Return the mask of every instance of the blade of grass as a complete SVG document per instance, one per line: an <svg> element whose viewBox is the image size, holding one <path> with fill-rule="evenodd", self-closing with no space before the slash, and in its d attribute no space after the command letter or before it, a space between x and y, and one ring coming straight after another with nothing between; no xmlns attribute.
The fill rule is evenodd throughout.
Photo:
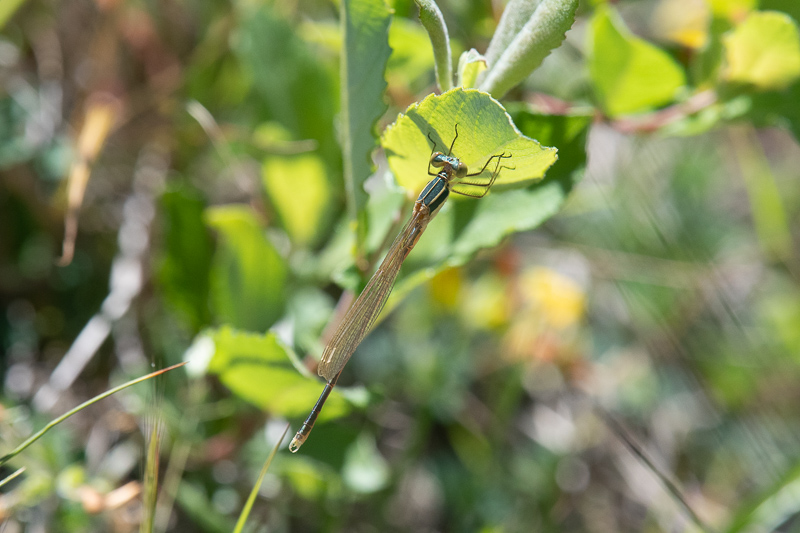
<svg viewBox="0 0 800 533"><path fill-rule="evenodd" d="M22 467L1 481L0 482L0 487L4 486L6 484L23 473L26 469L26 467Z"/></svg>
<svg viewBox="0 0 800 533"><path fill-rule="evenodd" d="M153 424L150 435L145 470L143 497L143 516L140 525L140 533L152 533L154 530L154 519L155 521L158 487L159 457L160 439L159 424Z"/></svg>
<svg viewBox="0 0 800 533"><path fill-rule="evenodd" d="M246 522L266 473L271 463L282 443L289 429L290 425L288 423L281 437L275 445L267 459L251 492L243 508L233 533L241 533Z"/></svg>
<svg viewBox="0 0 800 533"><path fill-rule="evenodd" d="M43 428L6 455L0 458L0 466L6 463L44 435L48 431L74 414L88 406L128 387L142 382L187 364L189 362L183 362L164 369L140 377L109 390L83 403L59 417L51 421Z"/></svg>

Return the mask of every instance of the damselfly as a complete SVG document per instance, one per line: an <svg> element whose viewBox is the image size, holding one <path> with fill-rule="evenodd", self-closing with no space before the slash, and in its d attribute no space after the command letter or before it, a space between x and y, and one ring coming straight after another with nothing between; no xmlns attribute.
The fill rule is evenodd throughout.
<svg viewBox="0 0 800 533"><path fill-rule="evenodd" d="M427 134L433 146L428 166L428 174L435 177L427 184L415 202L411 218L396 238L380 266L349 310L323 352L317 373L328 381L322 393L310 414L290 444L290 450L295 453L308 437L321 410L336 383L343 368L357 347L369 331L386 302L402 264L416 244L432 218L438 213L451 191L462 195L478 198L485 196L495 181L501 168L513 168L501 166L501 161L512 156L505 153L490 156L480 171L469 174L467 165L451 154L458 135L457 123L454 137L447 154L436 151L436 142ZM493 170L489 178L478 178L489 166L496 159ZM441 170L432 172L431 167Z"/></svg>

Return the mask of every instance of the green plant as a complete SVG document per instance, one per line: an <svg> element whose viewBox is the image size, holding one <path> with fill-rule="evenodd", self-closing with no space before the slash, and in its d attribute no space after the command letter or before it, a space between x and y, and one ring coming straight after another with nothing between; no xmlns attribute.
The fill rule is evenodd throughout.
<svg viewBox="0 0 800 533"><path fill-rule="evenodd" d="M5 485L1 507L20 525L37 519L60 531L112 530L123 515L105 496L138 481L147 515L141 529L230 531L257 523L273 530L593 530L600 526L627 531L676 529L693 518L674 502L682 492L698 523L732 531L777 525L793 517L797 460L791 444L798 327L796 142L800 134L800 42L793 0L635 1L511 0L500 14L494 3L346 0L339 3L101 4L89 14L76 3L11 2L2 12L0 131L0 297L4 306L0 337L6 354L3 441L15 443L53 417L34 401L33 379L43 380L82 332L105 328L67 390L77 398L94 397L117 372L141 374L146 362L189 360L187 375L171 376L153 398L129 390L120 409L61 425L12 461L27 470ZM454 153L471 168L499 152L512 157L485 199L450 199L406 261L378 325L349 364L301 455L276 454L268 473L257 474L286 419L298 427L323 386L313 369L328 333L369 278L425 183L432 145L448 147L459 124ZM597 402L625 422L645 453L664 459L638 463L588 405ZM71 265L56 268L65 196L71 196L64 250L76 249ZM650 486L641 464L664 468L670 490ZM135 275L98 282L113 268ZM130 448L147 450L145 459L131 456ZM110 421L135 419L121 430ZM97 443L112 443L96 458Z"/></svg>

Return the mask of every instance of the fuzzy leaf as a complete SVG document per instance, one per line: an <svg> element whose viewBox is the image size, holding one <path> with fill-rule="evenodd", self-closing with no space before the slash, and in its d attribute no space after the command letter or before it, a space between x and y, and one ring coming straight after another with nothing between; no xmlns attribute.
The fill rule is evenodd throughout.
<svg viewBox="0 0 800 533"><path fill-rule="evenodd" d="M500 24L487 53L489 68L479 85L480 89L491 93L500 98L509 90L529 76L553 50L561 44L574 21L579 0L542 0L535 2L524 0L512 0L505 10Z"/></svg>

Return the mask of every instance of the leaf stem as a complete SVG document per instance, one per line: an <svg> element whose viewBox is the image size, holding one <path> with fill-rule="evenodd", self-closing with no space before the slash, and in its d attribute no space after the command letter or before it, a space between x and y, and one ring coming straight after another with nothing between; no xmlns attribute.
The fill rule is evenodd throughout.
<svg viewBox="0 0 800 533"><path fill-rule="evenodd" d="M448 31L442 13L434 0L414 0L420 9L419 18L429 35L434 53L436 82L441 92L446 92L453 87L452 59Z"/></svg>

